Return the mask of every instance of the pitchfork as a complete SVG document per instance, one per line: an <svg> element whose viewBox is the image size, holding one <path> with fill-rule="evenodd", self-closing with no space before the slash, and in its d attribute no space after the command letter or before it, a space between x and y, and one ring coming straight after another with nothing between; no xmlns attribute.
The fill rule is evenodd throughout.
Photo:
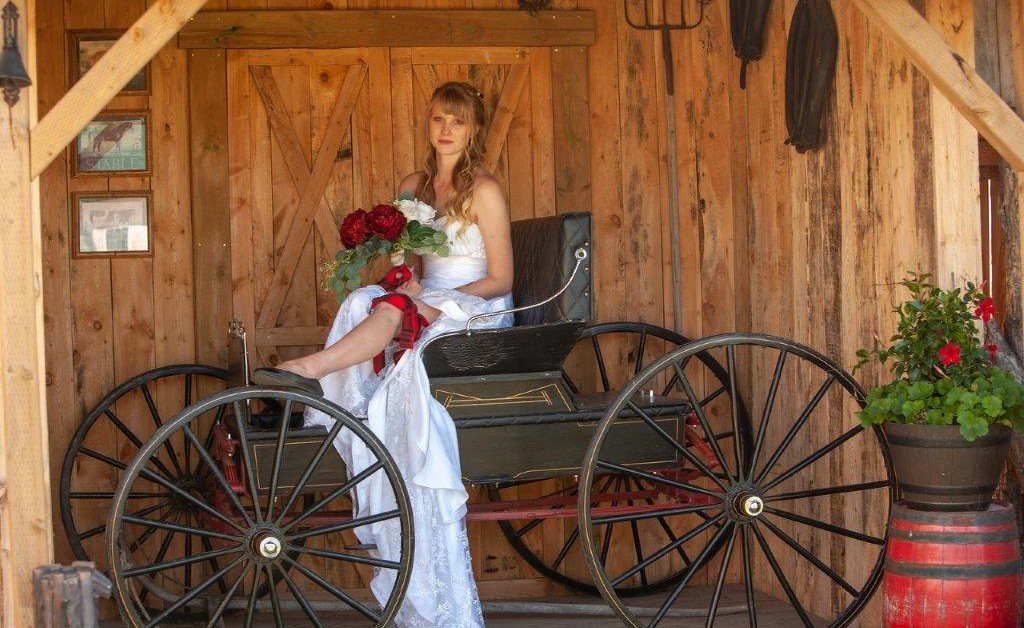
<svg viewBox="0 0 1024 628"><path fill-rule="evenodd" d="M634 21L630 10L631 0L624 0L625 17L628 24L635 29L660 31L665 74L666 96L666 111L668 151L669 211L672 264L674 330L678 333L682 334L682 288L680 250L678 180L678 158L676 146L676 125L675 125L673 56L670 36L672 31L693 29L702 22L706 5L710 4L713 0L688 0L698 7L699 12L695 20L689 22L685 6L687 0L678 0L679 20L675 22L669 20L668 0L660 0L660 12L652 14L653 5L659 4L658 0L641 0L643 8L643 21Z"/></svg>

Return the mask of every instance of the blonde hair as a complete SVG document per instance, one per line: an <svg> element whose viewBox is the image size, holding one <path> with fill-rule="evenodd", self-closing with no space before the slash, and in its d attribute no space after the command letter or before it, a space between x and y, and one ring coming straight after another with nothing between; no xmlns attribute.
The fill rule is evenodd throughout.
<svg viewBox="0 0 1024 628"><path fill-rule="evenodd" d="M484 153L482 135L486 120L482 96L472 85L462 82L446 82L435 89L432 95L430 106L438 105L443 112L470 122L472 126L468 145L456 164L452 175L453 193L445 207L436 208L441 212L464 223L460 229L464 229L470 222L469 216L476 173L482 164ZM417 193L417 197L436 207L436 201L433 183L438 173L438 169L435 150L429 150L424 165L425 176Z"/></svg>

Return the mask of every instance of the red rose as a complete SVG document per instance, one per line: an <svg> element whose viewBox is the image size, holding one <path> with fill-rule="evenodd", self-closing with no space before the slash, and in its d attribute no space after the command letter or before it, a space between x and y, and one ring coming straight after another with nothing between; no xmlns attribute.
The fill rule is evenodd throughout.
<svg viewBox="0 0 1024 628"><path fill-rule="evenodd" d="M989 353L990 361L995 361L996 355L998 351L998 346L993 343L986 343L985 347Z"/></svg>
<svg viewBox="0 0 1024 628"><path fill-rule="evenodd" d="M939 358L944 366L959 364L961 360L961 348L953 343L948 341L947 344L938 351Z"/></svg>
<svg viewBox="0 0 1024 628"><path fill-rule="evenodd" d="M407 223L407 218L399 210L388 204L378 204L366 215L366 227L373 234L383 239L393 242L399 237Z"/></svg>
<svg viewBox="0 0 1024 628"><path fill-rule="evenodd" d="M367 223L367 213L364 209L359 209L350 213L344 218L339 230L340 239L345 248L352 248L366 242L370 235Z"/></svg>
<svg viewBox="0 0 1024 628"><path fill-rule="evenodd" d="M976 317L981 318L984 322L988 322L993 316L995 312L994 300L990 297L986 297L978 302L975 310L974 311Z"/></svg>

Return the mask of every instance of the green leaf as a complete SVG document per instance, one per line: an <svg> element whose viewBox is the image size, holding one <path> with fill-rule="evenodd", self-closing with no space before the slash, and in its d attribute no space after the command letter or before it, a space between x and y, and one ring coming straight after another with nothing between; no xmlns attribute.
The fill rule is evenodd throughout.
<svg viewBox="0 0 1024 628"><path fill-rule="evenodd" d="M1003 414L1003 403L1001 398L995 395L988 395L981 398L981 405L986 415L993 418L997 418Z"/></svg>
<svg viewBox="0 0 1024 628"><path fill-rule="evenodd" d="M962 416L958 416L958 421L960 425L960 431L965 440L972 442L978 438L987 434L989 430L989 425L986 421L974 414L966 414Z"/></svg>

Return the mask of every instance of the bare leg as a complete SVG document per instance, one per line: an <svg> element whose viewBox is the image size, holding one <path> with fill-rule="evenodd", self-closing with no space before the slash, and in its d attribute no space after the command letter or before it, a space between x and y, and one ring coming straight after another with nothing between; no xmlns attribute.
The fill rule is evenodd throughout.
<svg viewBox="0 0 1024 628"><path fill-rule="evenodd" d="M371 312L369 316L333 345L310 355L280 363L277 368L295 373L309 378L318 379L328 374L369 360L382 351L396 335L401 325L402 311L387 303L381 303ZM431 322L440 315L440 311L414 299L418 307L418 311Z"/></svg>

